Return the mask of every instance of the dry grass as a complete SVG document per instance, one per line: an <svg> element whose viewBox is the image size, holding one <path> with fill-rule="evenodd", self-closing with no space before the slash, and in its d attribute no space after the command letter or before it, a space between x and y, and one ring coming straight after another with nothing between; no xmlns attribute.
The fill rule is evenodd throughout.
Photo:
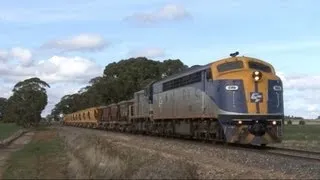
<svg viewBox="0 0 320 180"><path fill-rule="evenodd" d="M89 136L83 135L78 137L74 140L69 142L69 146L73 151L72 155L78 159L78 164L75 159L70 165L70 169L83 169L82 177L80 177L74 173L72 178L88 178L121 179L125 178L142 179L163 179L193 179L197 178L196 171L196 166L186 162L182 159L174 159L164 156L158 152L151 152L140 149L127 147L115 141L104 139L100 136Z"/></svg>

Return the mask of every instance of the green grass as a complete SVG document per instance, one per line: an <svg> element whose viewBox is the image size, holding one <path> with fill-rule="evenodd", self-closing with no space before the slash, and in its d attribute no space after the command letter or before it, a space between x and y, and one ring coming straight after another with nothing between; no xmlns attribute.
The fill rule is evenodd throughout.
<svg viewBox="0 0 320 180"><path fill-rule="evenodd" d="M0 123L0 140L3 140L7 138L13 134L20 129L21 129L21 127L16 125L15 123Z"/></svg>
<svg viewBox="0 0 320 180"><path fill-rule="evenodd" d="M284 127L284 140L291 140L308 141L320 141L320 125L287 125L285 126Z"/></svg>
<svg viewBox="0 0 320 180"><path fill-rule="evenodd" d="M60 178L65 178L65 174L63 173L66 169L65 165L66 161L66 154L64 150L64 145L62 140L57 136L46 138L48 136L44 135L45 138L36 140L32 140L30 143L25 145L23 149L17 151L12 154L8 162L8 166L4 172L3 177L5 179L16 179L21 178L34 179L53 178L51 179ZM46 132L42 130L38 133L43 133Z"/></svg>

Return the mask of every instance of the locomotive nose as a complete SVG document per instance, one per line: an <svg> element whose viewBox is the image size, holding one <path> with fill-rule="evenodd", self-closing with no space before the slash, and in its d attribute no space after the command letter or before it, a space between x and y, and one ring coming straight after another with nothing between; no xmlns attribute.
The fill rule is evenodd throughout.
<svg viewBox="0 0 320 180"><path fill-rule="evenodd" d="M265 123L262 123L265 121L253 120L253 123L249 130L250 133L256 136L263 136L266 132L267 128Z"/></svg>

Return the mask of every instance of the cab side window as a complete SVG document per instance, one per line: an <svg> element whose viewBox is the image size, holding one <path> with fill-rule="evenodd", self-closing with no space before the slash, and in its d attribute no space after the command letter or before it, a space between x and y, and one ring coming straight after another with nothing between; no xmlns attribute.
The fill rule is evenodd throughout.
<svg viewBox="0 0 320 180"><path fill-rule="evenodd" d="M211 80L212 78L212 73L211 69L207 69L206 72L206 78L207 80Z"/></svg>

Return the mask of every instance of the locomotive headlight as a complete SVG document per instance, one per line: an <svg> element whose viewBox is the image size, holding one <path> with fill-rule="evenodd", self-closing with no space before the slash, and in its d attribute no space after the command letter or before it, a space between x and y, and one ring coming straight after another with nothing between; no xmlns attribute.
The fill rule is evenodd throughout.
<svg viewBox="0 0 320 180"><path fill-rule="evenodd" d="M253 79L256 81L257 81L261 80L262 76L262 73L259 71L254 71L252 75Z"/></svg>
<svg viewBox="0 0 320 180"><path fill-rule="evenodd" d="M240 121L239 119L238 124L241 125L242 123L241 119Z"/></svg>
<svg viewBox="0 0 320 180"><path fill-rule="evenodd" d="M277 124L276 121L272 121L272 124L275 125Z"/></svg>

